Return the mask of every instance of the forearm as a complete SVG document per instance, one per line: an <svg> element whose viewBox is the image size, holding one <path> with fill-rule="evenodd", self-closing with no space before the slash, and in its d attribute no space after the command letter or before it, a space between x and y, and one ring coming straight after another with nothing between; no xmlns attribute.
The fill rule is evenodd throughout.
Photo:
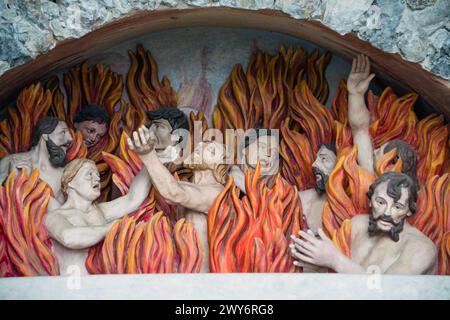
<svg viewBox="0 0 450 320"><path fill-rule="evenodd" d="M349 124L353 131L367 129L369 129L370 125L370 113L366 106L363 94L355 93L349 93L348 100L348 114Z"/></svg>
<svg viewBox="0 0 450 320"><path fill-rule="evenodd" d="M68 248L73 249L83 249L88 248L98 243L103 240L113 223L109 223L106 225L101 226L83 227L77 227L64 230L58 240L62 245Z"/></svg>
<svg viewBox="0 0 450 320"><path fill-rule="evenodd" d="M163 197L167 200L172 202L176 202L179 195L184 194L184 193L178 182L172 175L169 171L160 161L157 157L156 153L153 151L140 157L146 167L151 180L153 184L161 195Z"/></svg>
<svg viewBox="0 0 450 320"><path fill-rule="evenodd" d="M147 168L142 168L136 177L131 181L130 187L128 191L127 196L129 203L128 203L131 212L139 208L139 207L148 195L150 190L151 183L149 174Z"/></svg>
<svg viewBox="0 0 450 320"><path fill-rule="evenodd" d="M356 263L346 256L341 253L339 253L334 261L330 267L332 269L338 273L348 273L359 274L363 274L365 273L365 269L360 265Z"/></svg>

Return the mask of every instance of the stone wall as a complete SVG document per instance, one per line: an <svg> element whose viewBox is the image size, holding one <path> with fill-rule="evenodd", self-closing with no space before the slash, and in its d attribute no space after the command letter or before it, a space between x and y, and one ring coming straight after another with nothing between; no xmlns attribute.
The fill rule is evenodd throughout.
<svg viewBox="0 0 450 320"><path fill-rule="evenodd" d="M281 11L297 19L311 19L318 20L341 34L355 32L359 37L386 52L399 53L404 59L419 63L427 70L446 79L450 79L450 1L446 0L100 0L96 1L82 0L39 0L35 1L21 0L0 0L0 75L10 69L54 48L58 42L71 38L78 38L110 21L119 19L140 10L161 10L169 8L212 7L230 7L254 10L261 9L272 9Z"/></svg>

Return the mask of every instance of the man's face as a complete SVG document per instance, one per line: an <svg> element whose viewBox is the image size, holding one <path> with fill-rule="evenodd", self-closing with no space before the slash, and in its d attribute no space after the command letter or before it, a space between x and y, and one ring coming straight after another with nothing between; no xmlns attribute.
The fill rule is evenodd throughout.
<svg viewBox="0 0 450 320"><path fill-rule="evenodd" d="M88 121L83 121L79 123L75 123L75 128L80 131L83 137L84 142L87 147L90 148L97 144L103 136L105 136L108 130L107 124L103 123L101 124L97 122L90 120L86 120Z"/></svg>
<svg viewBox="0 0 450 320"><path fill-rule="evenodd" d="M170 146L175 144L172 138L172 132L173 130L168 120L164 119L159 119L157 120L153 120L149 129L151 137L156 141L155 148L157 150L163 150Z"/></svg>
<svg viewBox="0 0 450 320"><path fill-rule="evenodd" d="M388 181L385 181L376 187L370 201L372 216L378 230L388 233L392 232L393 228L400 226L399 232L401 231L403 223L406 217L410 216L412 214L409 208L409 193L407 188L401 188L401 197L396 201L387 194Z"/></svg>
<svg viewBox="0 0 450 320"><path fill-rule="evenodd" d="M49 157L49 160L52 165L57 168L60 168L65 166L67 162L66 154L72 140L70 134L70 132L65 122L60 121L53 132L43 137L45 141Z"/></svg>
<svg viewBox="0 0 450 320"><path fill-rule="evenodd" d="M72 140L69 129L67 125L64 121L60 121L52 133L48 134L48 138L57 146L60 147L66 152Z"/></svg>
<svg viewBox="0 0 450 320"><path fill-rule="evenodd" d="M100 176L95 164L91 163L85 163L80 169L69 185L72 188L84 199L92 201L96 200L100 196L101 192Z"/></svg>
<svg viewBox="0 0 450 320"><path fill-rule="evenodd" d="M316 180L316 189L321 195L325 190L326 184L329 176L332 172L336 164L336 154L323 145L318 151L316 158L312 166L313 173L315 174Z"/></svg>
<svg viewBox="0 0 450 320"><path fill-rule="evenodd" d="M279 157L279 145L277 137L270 135L261 136L252 143L246 148L244 149L246 164L250 167L254 169L256 166L258 161L260 161L262 175L270 175L274 174L278 171Z"/></svg>

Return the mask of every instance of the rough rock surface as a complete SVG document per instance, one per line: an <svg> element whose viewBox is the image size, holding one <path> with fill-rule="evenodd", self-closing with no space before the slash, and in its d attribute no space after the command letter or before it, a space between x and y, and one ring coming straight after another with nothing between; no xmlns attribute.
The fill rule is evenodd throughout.
<svg viewBox="0 0 450 320"><path fill-rule="evenodd" d="M255 10L260 9L270 9L279 10L297 19L313 19L318 20L341 34L352 32L385 52L398 53L406 60L419 63L427 70L446 79L450 79L450 1L446 0L99 0L95 1L85 0L0 0L0 74L52 49L60 41L71 38L78 38L112 20L118 19L139 10L156 10L168 8L209 7L229 7Z"/></svg>

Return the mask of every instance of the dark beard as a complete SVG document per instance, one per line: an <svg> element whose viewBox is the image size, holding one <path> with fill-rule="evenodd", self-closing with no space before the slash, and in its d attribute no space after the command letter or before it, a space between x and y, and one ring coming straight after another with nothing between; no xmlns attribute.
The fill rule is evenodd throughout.
<svg viewBox="0 0 450 320"><path fill-rule="evenodd" d="M377 220L381 220L392 223L393 227L387 232L392 240L396 242L400 241L399 240L399 236L402 231L404 227L404 225L405 219L403 219L398 223L397 224L393 221L391 217L385 215L381 216L377 219L374 218L373 215L369 215L369 223L368 230L369 236L373 236L375 235L380 231L377 226Z"/></svg>
<svg viewBox="0 0 450 320"><path fill-rule="evenodd" d="M63 147L56 145L50 138L46 141L47 151L48 149L50 163L55 167L64 167L67 163L66 153L63 148Z"/></svg>
<svg viewBox="0 0 450 320"><path fill-rule="evenodd" d="M321 180L319 181L316 180L316 184L315 188L316 192L320 195L324 194L326 189L326 186L329 176L327 175L321 170L317 168L313 167L312 170L315 176L317 174L321 176Z"/></svg>

